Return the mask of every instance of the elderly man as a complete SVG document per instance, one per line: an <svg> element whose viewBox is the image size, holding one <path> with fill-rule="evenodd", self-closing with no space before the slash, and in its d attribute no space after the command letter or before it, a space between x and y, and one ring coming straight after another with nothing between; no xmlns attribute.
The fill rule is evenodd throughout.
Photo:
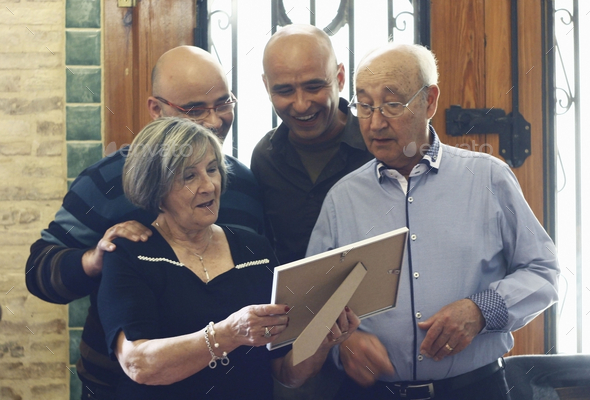
<svg viewBox="0 0 590 400"><path fill-rule="evenodd" d="M76 367L83 384L83 399L109 399L114 397L114 387L123 372L118 363L109 359L103 330L96 309L96 296L101 274L104 251L113 251L115 247L111 242L117 237L146 241L151 234L148 227L156 217L131 205L124 196L121 179L122 171L128 149L124 148L115 154L105 158L82 172L72 185L53 221L42 233L42 238L33 244L26 268L26 283L31 293L46 301L61 304L89 295L91 303L80 346L81 357ZM157 62L152 75L152 95L148 100L149 113L154 119L163 116L185 116L210 129L223 141L233 121L236 100L228 89L225 72L213 56L205 51L191 46L181 46L166 52ZM259 189L250 170L234 158L226 156L230 176L227 191L222 195L218 223L231 226L237 226L262 234L264 224Z"/></svg>
<svg viewBox="0 0 590 400"><path fill-rule="evenodd" d="M359 131L358 120L348 112L348 102L338 96L345 83L345 72L343 64L338 65L329 36L323 31L311 25L289 25L275 33L265 47L263 59L263 81L275 111L282 121L281 125L266 134L257 145L252 155L251 168L262 190L267 226L266 231L282 264L303 258L310 235L327 192L340 178L359 167L372 158L366 149Z"/></svg>
<svg viewBox="0 0 590 400"><path fill-rule="evenodd" d="M396 309L365 319L357 332L333 354L348 375L338 398L405 399L509 399L501 357L514 345L511 332L522 327L557 300L557 279L559 272L554 245L527 205L514 175L506 164L494 157L443 145L429 122L436 112L439 93L436 63L432 53L420 46L390 44L370 52L361 62L356 72L356 98L350 107L358 116L364 140L374 159L338 182L327 196L309 243L308 256L405 226L410 229Z"/></svg>

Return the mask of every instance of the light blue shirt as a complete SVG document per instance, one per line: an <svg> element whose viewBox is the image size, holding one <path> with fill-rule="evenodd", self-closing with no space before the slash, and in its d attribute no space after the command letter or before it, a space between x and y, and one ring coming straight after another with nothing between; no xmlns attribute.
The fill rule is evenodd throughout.
<svg viewBox="0 0 590 400"><path fill-rule="evenodd" d="M379 161L373 160L341 179L328 193L310 239L307 256L313 255L406 226L409 231L396 309L363 320L360 329L375 334L385 346L396 372L394 376L379 378L385 381L437 380L459 375L493 362L514 346L511 331L521 328L558 299L557 282L559 271L554 244L536 218L524 198L516 177L505 163L494 157L441 144L432 128L434 140L430 151L412 171L408 180L393 169L379 171ZM417 323L426 320L446 305L471 296L482 310L487 325L467 348L455 355L436 362L419 354L419 348L427 332L418 328ZM339 360L338 345L333 354L337 364Z"/></svg>

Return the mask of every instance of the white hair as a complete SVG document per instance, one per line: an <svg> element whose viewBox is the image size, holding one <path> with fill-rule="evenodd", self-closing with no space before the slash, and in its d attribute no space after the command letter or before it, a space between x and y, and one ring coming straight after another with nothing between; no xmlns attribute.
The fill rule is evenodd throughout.
<svg viewBox="0 0 590 400"><path fill-rule="evenodd" d="M414 55L419 67L419 76L423 84L428 86L438 84L438 74L437 61L435 55L428 49L421 45L407 45L407 51L413 55Z"/></svg>
<svg viewBox="0 0 590 400"><path fill-rule="evenodd" d="M374 49L368 52L360 61L358 65L362 65L365 59L378 53L379 56L393 50L403 52L413 57L418 65L418 76L424 86L428 86L438 84L438 76L437 61L435 55L428 49L422 45L412 44L398 44L392 42ZM356 79L359 68L356 69L354 78Z"/></svg>

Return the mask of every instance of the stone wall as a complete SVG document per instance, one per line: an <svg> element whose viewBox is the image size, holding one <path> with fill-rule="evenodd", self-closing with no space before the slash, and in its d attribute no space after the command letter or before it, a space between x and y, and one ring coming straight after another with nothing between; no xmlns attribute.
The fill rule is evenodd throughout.
<svg viewBox="0 0 590 400"><path fill-rule="evenodd" d="M40 231L51 221L66 191L65 116L65 0L48 1L0 0L0 279L0 305L2 309L2 320L0 324L0 399L67 399L70 377L68 353L67 307L46 303L29 294L24 281L25 265L30 246L39 236Z"/></svg>

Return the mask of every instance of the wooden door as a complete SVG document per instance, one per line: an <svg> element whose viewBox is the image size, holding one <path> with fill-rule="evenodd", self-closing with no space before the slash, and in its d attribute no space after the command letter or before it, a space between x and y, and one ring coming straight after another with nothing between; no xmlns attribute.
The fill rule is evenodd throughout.
<svg viewBox="0 0 590 400"><path fill-rule="evenodd" d="M467 135L462 137L451 137L446 134L445 111L451 104L459 104L464 108L500 108L509 113L512 107L511 86L511 0L431 0L431 44L439 62L441 96L437 113L432 123L444 143L478 150L486 143L485 150L493 149L493 154L502 159L498 152L499 140L496 134ZM522 166L513 170L520 183L526 200L541 223L544 215L543 170L544 157L543 144L543 104L542 99L543 67L541 2L537 0L518 0L519 31L519 96L520 112L531 125L531 153ZM544 332L544 316L540 315L524 328L515 333L515 346L510 354L541 354L545 353Z"/></svg>
<svg viewBox="0 0 590 400"><path fill-rule="evenodd" d="M176 0L172 2L164 0L138 0L136 8L117 8L117 0L104 1L104 99L105 145L109 153L132 141L134 136L151 120L147 107L147 99L151 94L151 72L158 58L166 51L180 45L192 45L196 18L195 0Z"/></svg>
<svg viewBox="0 0 590 400"><path fill-rule="evenodd" d="M510 33L510 0L431 0L431 46L439 61L441 95L438 112L432 122L443 142L452 145L463 145L476 150L486 144L486 149L494 149L494 155L498 156L499 142L497 134L471 135L458 138L446 135L444 110L452 104L459 104L466 108L502 108L507 112L511 112ZM150 119L147 108L147 99L151 93L151 70L161 54L177 45L192 44L196 18L194 0L175 0L173 4L162 0L140 0L135 8L118 8L115 1L105 1L105 66L104 71L105 91L105 143L111 152L132 141L133 137ZM520 111L531 125L531 154L522 166L514 170L528 202L539 220L543 223L543 141L542 68L541 2L537 0L518 0L519 30ZM543 315L515 334L516 345L510 354L540 354L545 352Z"/></svg>

